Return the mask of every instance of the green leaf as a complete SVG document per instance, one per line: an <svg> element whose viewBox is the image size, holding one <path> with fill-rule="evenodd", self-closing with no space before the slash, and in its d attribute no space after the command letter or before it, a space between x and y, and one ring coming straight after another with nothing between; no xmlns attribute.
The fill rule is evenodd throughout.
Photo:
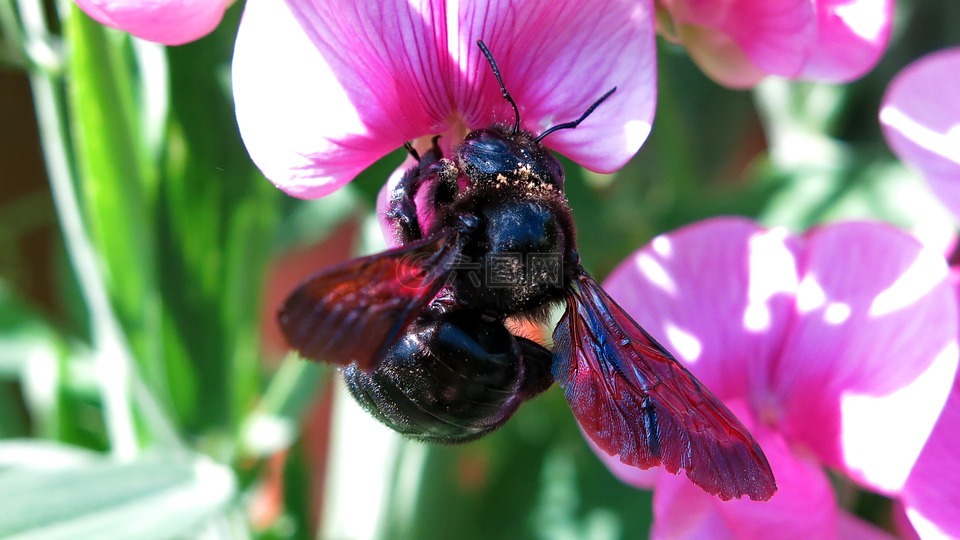
<svg viewBox="0 0 960 540"><path fill-rule="evenodd" d="M157 275L153 203L156 185L157 157L146 141L147 119L142 118L139 69L129 36L106 29L71 4L68 16L64 22L64 32L68 46L66 86L69 99L69 125L74 142L73 155L78 193L89 235L96 250L110 301L145 379L161 400L167 401L167 389L163 379L164 352L161 340L161 317Z"/></svg>
<svg viewBox="0 0 960 540"><path fill-rule="evenodd" d="M134 94L135 72L125 55L129 49L112 39L103 26L93 21L75 6L71 9L66 32L70 46L68 87L71 125L76 146L74 156L79 168L79 191L92 237L103 259L108 289L127 329L139 330L146 320L155 296L151 294L155 280L153 244L146 180L150 167L145 157Z"/></svg>
<svg viewBox="0 0 960 540"><path fill-rule="evenodd" d="M118 463L96 458L90 452L53 444L21 441L5 441L0 446L0 480L0 537L24 539L123 538L170 538L188 535L224 511L235 495L235 479L229 469L200 456L159 456L130 463ZM39 463L38 456L44 456L43 463Z"/></svg>
<svg viewBox="0 0 960 540"><path fill-rule="evenodd" d="M167 377L178 415L187 430L236 435L244 416L254 406L262 388L259 337L261 293L279 216L281 193L260 174L250 160L240 138L230 97L229 66L239 10L231 9L215 33L196 42L167 50L170 78L170 116L162 164L157 203L159 281L164 302L165 342L171 354L167 359Z"/></svg>

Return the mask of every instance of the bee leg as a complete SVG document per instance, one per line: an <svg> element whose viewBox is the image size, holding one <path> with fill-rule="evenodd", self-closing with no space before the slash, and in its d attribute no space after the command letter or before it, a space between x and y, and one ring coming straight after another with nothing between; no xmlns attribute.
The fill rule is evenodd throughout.
<svg viewBox="0 0 960 540"><path fill-rule="evenodd" d="M520 351L525 373L521 393L525 399L531 398L546 390L553 384L554 380L552 373L553 353L541 345L529 339L518 336L514 336Z"/></svg>
<svg viewBox="0 0 960 540"><path fill-rule="evenodd" d="M392 192L387 211L385 217L390 229L396 232L400 245L413 241L421 239L423 236L417 215L415 198L417 190L424 180L417 165L407 170Z"/></svg>
<svg viewBox="0 0 960 540"><path fill-rule="evenodd" d="M392 191L386 217L387 222L396 233L401 244L421 239L424 235L417 213L416 197L424 183L429 177L436 174L438 165L442 159L442 152L437 143L439 136L433 138L431 148L421 157L408 141L404 146L410 155L419 160L417 164L408 169Z"/></svg>

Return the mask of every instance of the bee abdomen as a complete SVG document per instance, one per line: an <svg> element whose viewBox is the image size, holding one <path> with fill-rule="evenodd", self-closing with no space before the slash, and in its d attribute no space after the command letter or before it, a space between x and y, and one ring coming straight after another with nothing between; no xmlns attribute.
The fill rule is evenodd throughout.
<svg viewBox="0 0 960 540"><path fill-rule="evenodd" d="M360 404L381 421L398 432L419 440L444 443L462 443L478 438L500 427L531 394L526 390L532 386L543 386L541 382L527 381L527 374L543 373L542 369L528 369L516 339L498 321L488 321L475 314L461 312L442 316L438 319L419 318L401 340L390 349L380 366L370 375L352 365L344 371L348 388Z"/></svg>

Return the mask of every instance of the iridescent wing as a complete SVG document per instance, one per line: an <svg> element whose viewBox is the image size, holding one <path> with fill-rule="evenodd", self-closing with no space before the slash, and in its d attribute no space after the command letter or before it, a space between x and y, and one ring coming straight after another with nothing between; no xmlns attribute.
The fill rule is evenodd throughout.
<svg viewBox="0 0 960 540"><path fill-rule="evenodd" d="M368 373L376 368L388 350L437 294L454 268L461 251L458 234L452 229L445 229L430 237L384 252L356 259L318 273L307 279L285 301L277 314L280 326L290 345L306 358L333 363L342 366L354 364Z"/></svg>
<svg viewBox="0 0 960 540"><path fill-rule="evenodd" d="M773 474L761 449L743 425L729 409L634 321L589 275L581 272L567 295L567 309L554 333L554 377L564 390L570 406L583 429L596 445L611 455L618 455L625 464L644 469L662 464L670 473L677 474L682 468L689 479L709 493L726 500L746 495L755 500L768 500L777 489Z"/></svg>

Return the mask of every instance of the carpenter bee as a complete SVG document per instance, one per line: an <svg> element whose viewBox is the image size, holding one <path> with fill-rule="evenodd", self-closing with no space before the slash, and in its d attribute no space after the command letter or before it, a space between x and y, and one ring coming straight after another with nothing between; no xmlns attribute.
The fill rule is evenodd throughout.
<svg viewBox="0 0 960 540"><path fill-rule="evenodd" d="M734 414L621 308L581 266L571 211L563 191L564 171L557 160L540 142L556 130L575 128L616 89L602 96L575 121L559 124L536 136L520 128L520 114L486 45L478 43L515 114L515 123L471 131L447 158L436 142L421 156L408 142L405 146L416 161L392 190L386 217L400 247L343 264L311 276L289 296L279 311L279 323L290 345L307 358L341 366L350 392L376 419L406 436L430 442L457 443L476 439L500 427L522 403L558 382L584 432L598 447L629 465L644 469L658 465L677 475L682 468L694 483L724 500L745 495L756 500L770 499L777 486L763 451ZM504 324L509 317L542 320L550 308L565 302L566 310L555 329L553 352L533 340L512 334Z"/></svg>

